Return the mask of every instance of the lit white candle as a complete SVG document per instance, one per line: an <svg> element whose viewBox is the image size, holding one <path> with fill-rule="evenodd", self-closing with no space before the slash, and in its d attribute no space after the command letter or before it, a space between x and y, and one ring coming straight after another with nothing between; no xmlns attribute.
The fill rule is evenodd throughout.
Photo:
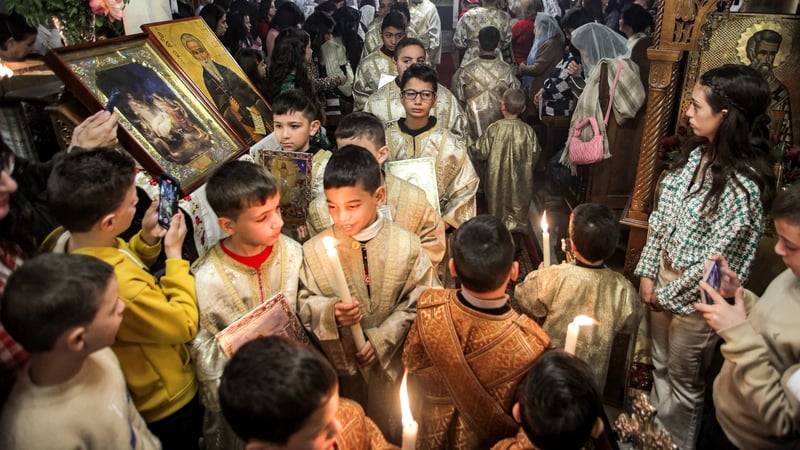
<svg viewBox="0 0 800 450"><path fill-rule="evenodd" d="M400 390L400 399L403 429L402 436L402 450L414 450L418 431L418 425L411 414L407 388L407 370L402 379Z"/></svg>
<svg viewBox="0 0 800 450"><path fill-rule="evenodd" d="M14 73L12 69L11 69L7 66L1 63L0 64L0 78L11 77L15 74Z"/></svg>
<svg viewBox="0 0 800 450"><path fill-rule="evenodd" d="M576 351L578 337L581 326L590 326L599 323L594 319L585 315L579 315L574 318L573 322L568 325L568 328L565 343L565 351L574 355Z"/></svg>
<svg viewBox="0 0 800 450"><path fill-rule="evenodd" d="M543 264L545 268L551 265L551 249L549 229L546 217L546 211L544 211L541 222L541 226L543 235L542 245L543 249Z"/></svg>
<svg viewBox="0 0 800 450"><path fill-rule="evenodd" d="M336 239L328 235L328 237L323 238L323 245L325 246L331 269L333 272L333 287L341 301L351 303L353 298L350 294L345 276L343 272L336 248ZM360 323L358 323L349 327L353 336L357 349L361 350L364 346L366 342Z"/></svg>

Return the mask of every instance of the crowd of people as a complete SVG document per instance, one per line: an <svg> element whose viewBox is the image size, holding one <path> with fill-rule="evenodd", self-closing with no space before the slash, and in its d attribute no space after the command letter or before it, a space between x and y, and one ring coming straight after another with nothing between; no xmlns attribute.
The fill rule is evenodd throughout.
<svg viewBox="0 0 800 450"><path fill-rule="evenodd" d="M654 369L651 397L658 423L681 449L781 449L800 444L800 366L793 311L800 312L800 186L775 192L766 114L771 90L765 78L747 65L722 65L699 76L686 115L694 136L684 145L682 159L664 175L645 246L635 270L639 288L607 266L621 238L617 215L606 205L586 202L571 209L568 248L575 260L522 273L518 258L531 229L529 218L535 168L543 150L532 124L545 117L603 116L597 97L601 69L625 92L607 108L622 117L635 115L646 95L631 53L653 28L648 2L584 0L577 6L550 0L465 2L452 42L464 52L449 89L440 81L441 24L431 0L363 2L219 1L203 5L181 2L176 13L202 16L267 101L273 133L254 146L312 154L312 195L302 232L285 228L282 211L287 195L282 174L245 159L227 162L211 173L202 191L224 237L191 262L182 253L187 227L182 211L160 224L158 200L137 209L136 162L117 147L117 114L101 110L75 128L69 148L48 162L26 161L2 144L0 160L0 448L263 449L387 449L411 444L420 449L555 449L614 448L614 434L603 406L603 390L612 373L614 337L646 332ZM760 298L745 288L768 217L775 221L776 253L787 266ZM14 13L0 16L0 58L23 58L32 48L38 31ZM388 162L429 158L435 194L385 168ZM327 132L324 109L333 96L355 109ZM719 341L725 361L713 385L713 405L705 405L709 368ZM571 345L568 329L579 314L596 319ZM404 417L400 390L406 376L414 426ZM708 271L719 269L720 286L711 286Z"/></svg>

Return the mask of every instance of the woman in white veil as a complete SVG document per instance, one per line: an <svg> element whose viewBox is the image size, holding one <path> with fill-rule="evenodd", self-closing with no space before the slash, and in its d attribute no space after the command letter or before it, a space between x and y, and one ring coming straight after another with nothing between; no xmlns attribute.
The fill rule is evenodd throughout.
<svg viewBox="0 0 800 450"><path fill-rule="evenodd" d="M626 38L603 24L595 23L588 23L577 28L571 34L571 44L580 51L582 62L584 75L587 80L590 77L594 68L601 59L620 59L629 58L629 51Z"/></svg>
<svg viewBox="0 0 800 450"><path fill-rule="evenodd" d="M538 12L535 21L535 35L533 44L527 59L527 64L520 64L519 71L522 76L522 88L532 95L542 88L544 81L556 65L563 58L565 42L565 37L556 19L552 16Z"/></svg>

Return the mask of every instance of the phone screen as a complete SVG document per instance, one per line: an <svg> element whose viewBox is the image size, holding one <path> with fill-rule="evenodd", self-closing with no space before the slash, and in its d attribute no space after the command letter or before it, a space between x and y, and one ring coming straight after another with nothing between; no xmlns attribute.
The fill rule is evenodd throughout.
<svg viewBox="0 0 800 450"><path fill-rule="evenodd" d="M158 221L159 225L166 229L169 229L172 218L177 212L179 196L179 186L178 181L168 176L162 176L160 180L160 195L158 207Z"/></svg>
<svg viewBox="0 0 800 450"><path fill-rule="evenodd" d="M721 274L720 265L718 261L714 261L710 266L703 278L703 281L705 281L716 291L718 291L721 285ZM703 291L701 289L701 295L705 303L709 304L713 304L713 299Z"/></svg>

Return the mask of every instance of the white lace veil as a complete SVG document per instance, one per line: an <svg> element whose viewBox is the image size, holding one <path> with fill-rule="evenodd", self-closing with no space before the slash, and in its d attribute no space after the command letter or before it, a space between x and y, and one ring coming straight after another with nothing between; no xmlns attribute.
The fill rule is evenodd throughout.
<svg viewBox="0 0 800 450"><path fill-rule="evenodd" d="M587 80L599 60L606 58L613 59L630 58L630 50L627 46L627 39L605 25L597 23L589 23L579 27L572 32L571 37L571 42L574 47L580 51L582 62L584 69L584 76Z"/></svg>

